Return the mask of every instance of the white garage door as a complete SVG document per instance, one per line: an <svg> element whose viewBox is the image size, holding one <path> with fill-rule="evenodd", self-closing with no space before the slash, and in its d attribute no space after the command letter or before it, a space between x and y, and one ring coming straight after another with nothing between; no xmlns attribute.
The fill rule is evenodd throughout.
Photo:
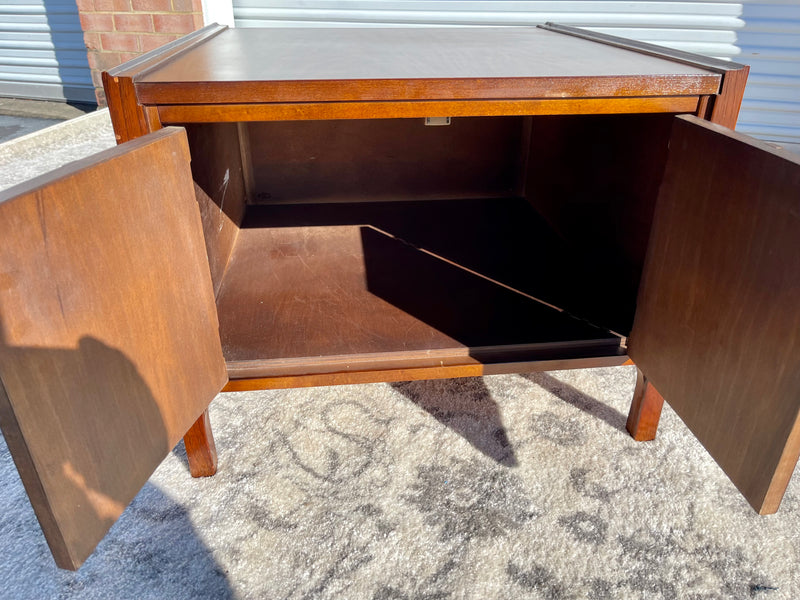
<svg viewBox="0 0 800 600"><path fill-rule="evenodd" d="M1 0L0 5L0 96L95 103L95 97L77 8L75 0Z"/></svg>
<svg viewBox="0 0 800 600"><path fill-rule="evenodd" d="M800 143L800 0L745 0L741 2L653 1L625 2L616 1L434 0L232 0L236 26L337 26L532 25L549 21L586 27L599 31L751 64L751 75L737 129L770 140L789 143Z"/></svg>

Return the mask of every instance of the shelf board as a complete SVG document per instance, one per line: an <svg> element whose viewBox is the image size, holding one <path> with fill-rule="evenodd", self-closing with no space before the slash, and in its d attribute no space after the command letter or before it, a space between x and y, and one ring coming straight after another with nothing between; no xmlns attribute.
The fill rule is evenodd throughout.
<svg viewBox="0 0 800 600"><path fill-rule="evenodd" d="M574 280L563 246L524 201L515 199L273 206L251 207L239 236L217 298L222 343L230 378L298 375L325 372L526 361L619 354L620 338L568 315L537 296L539 289ZM528 235L522 241L511 230L522 226Z"/></svg>

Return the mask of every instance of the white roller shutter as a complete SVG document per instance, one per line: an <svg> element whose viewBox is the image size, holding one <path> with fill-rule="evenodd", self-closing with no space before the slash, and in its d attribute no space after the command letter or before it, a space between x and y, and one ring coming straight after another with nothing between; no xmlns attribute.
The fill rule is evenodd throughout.
<svg viewBox="0 0 800 600"><path fill-rule="evenodd" d="M752 66L737 127L741 131L768 140L785 143L800 144L800 0L777 0L758 2L750 0L742 6L742 18L746 24L737 33L737 45L742 52L735 59Z"/></svg>
<svg viewBox="0 0 800 600"><path fill-rule="evenodd" d="M765 139L790 143L800 143L800 0L745 0L741 2L713 1L650 1L628 2L615 1L459 0L233 0L234 19L237 27L267 26L350 27L356 26L505 25L534 25L548 21L577 26L717 57L734 59L751 65L751 76L737 129Z"/></svg>
<svg viewBox="0 0 800 600"><path fill-rule="evenodd" d="M78 11L75 0L5 0L0 3L0 96L95 103L95 98Z"/></svg>

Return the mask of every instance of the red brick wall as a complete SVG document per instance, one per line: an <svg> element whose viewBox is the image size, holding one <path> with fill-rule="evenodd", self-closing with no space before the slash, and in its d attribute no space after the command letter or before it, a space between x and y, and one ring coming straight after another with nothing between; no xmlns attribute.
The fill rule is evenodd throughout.
<svg viewBox="0 0 800 600"><path fill-rule="evenodd" d="M99 105L106 106L104 97L100 73L203 26L201 0L77 0L92 76Z"/></svg>

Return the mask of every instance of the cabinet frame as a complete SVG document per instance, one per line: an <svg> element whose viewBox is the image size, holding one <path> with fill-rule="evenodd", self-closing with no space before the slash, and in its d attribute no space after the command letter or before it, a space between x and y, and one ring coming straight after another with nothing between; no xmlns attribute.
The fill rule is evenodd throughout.
<svg viewBox="0 0 800 600"><path fill-rule="evenodd" d="M351 94L372 95L381 99L332 101L325 95L349 82L338 80L316 82L310 92L298 82L204 81L201 94L197 84L148 81L149 74L196 50L228 29L224 26L210 25L102 75L118 143L172 124L349 119L534 115L688 113L728 126L735 124L748 70L746 66L556 24L548 23L538 29L704 69L710 77L677 83L658 77L631 77L625 89L614 96L602 96L607 86L603 79L589 76L558 80L558 97L546 97L556 82L551 78L494 78L490 86L480 80L420 79L413 101L405 98L403 86L388 80L350 83ZM522 365L512 363L505 367L486 365L464 365L348 372L300 376L232 379L223 391L234 391L349 383L465 376L518 371ZM535 369L623 364L624 356L540 363ZM269 102L252 102L252 98L270 92ZM489 91L496 97L486 98L487 90L500 87L500 92ZM632 435L641 438L644 434L633 428ZM245 183L251 182L252 174L244 173ZM632 417L628 422L632 428L639 419ZM280 100L275 101L273 91L280 84L277 93ZM638 403L645 413L649 403ZM248 169L245 155L242 168ZM443 100L442 95L457 97Z"/></svg>
<svg viewBox="0 0 800 600"><path fill-rule="evenodd" d="M464 82L464 99L447 100L426 98L425 93L411 102L396 90L380 101L321 101L251 102L247 97L252 84L244 83L204 91L202 100L198 99L197 86L185 85L172 92L155 83L143 83L148 74L203 45L229 28L213 24L102 74L117 141L122 143L174 123L234 122L307 119L396 118L439 116L541 115L568 114L690 113L730 128L735 126L749 70L747 66L572 27L547 23L541 29L704 69L718 76L718 83L710 93L664 93L658 86L642 80L637 88L617 97L596 97L586 92L591 76L575 82L572 98L523 97L536 94L526 90L511 95L518 97L484 99L469 96L469 82ZM239 391L402 380L458 377L519 371L523 365L512 364L506 366L464 365L349 372L282 377L231 379L222 391ZM629 432L637 441L654 439L663 399L640 372L627 424ZM633 363L624 356L539 363L535 369L580 368ZM199 457L208 455L213 441L205 414L189 434L206 442L204 451L198 449ZM216 464L189 454L194 476L215 474ZM452 85L451 81L422 81L434 97L443 85ZM536 89L546 90L553 82L544 79ZM231 93L245 95L232 102Z"/></svg>

